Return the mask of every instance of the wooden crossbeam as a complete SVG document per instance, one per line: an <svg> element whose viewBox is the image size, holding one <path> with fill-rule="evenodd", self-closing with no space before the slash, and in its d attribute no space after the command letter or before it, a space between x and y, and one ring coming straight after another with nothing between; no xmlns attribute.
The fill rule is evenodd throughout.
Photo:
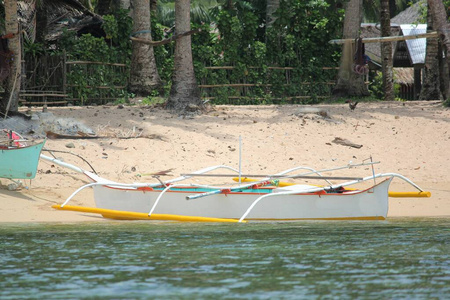
<svg viewBox="0 0 450 300"><path fill-rule="evenodd" d="M20 96L27 97L66 97L69 95L65 94L61 94L43 93L20 93Z"/></svg>
<svg viewBox="0 0 450 300"><path fill-rule="evenodd" d="M431 33L426 33L413 35L403 36L392 36L386 37L366 38L362 38L362 43L371 43L386 42L390 42L406 40L425 38L436 38L440 35L436 32L429 32ZM337 39L333 40L330 40L329 43L332 44L343 44L348 41L352 41L354 44L355 40L356 39Z"/></svg>

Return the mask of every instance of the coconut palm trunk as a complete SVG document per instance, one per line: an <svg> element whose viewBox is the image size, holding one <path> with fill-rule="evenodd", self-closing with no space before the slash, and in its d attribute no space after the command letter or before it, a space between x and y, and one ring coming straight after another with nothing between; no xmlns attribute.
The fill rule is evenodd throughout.
<svg viewBox="0 0 450 300"><path fill-rule="evenodd" d="M333 95L340 97L351 96L369 96L369 91L364 81L364 77L354 72L352 66L354 59L355 48L353 47L356 45L349 42L344 44L340 68L338 74L338 78L337 83L333 90ZM350 0L346 4L345 13L343 35L343 39L355 39L359 37L360 26L362 18L362 0Z"/></svg>
<svg viewBox="0 0 450 300"><path fill-rule="evenodd" d="M391 101L395 99L394 89L393 74L393 67L392 46L391 42L382 42L380 46L381 47L382 65L382 73L384 93L384 100ZM380 19L381 27L381 33L382 37L386 37L391 36L390 11L389 0L382 0L381 3Z"/></svg>
<svg viewBox="0 0 450 300"><path fill-rule="evenodd" d="M172 84L169 98L167 104L167 108L175 111L181 113L191 110L196 110L201 107L200 93L198 87L194 71L191 44L191 35L179 37L175 42L174 61L174 70L172 78ZM175 26L176 34L180 34L190 30L190 0L177 0L175 3Z"/></svg>
<svg viewBox="0 0 450 300"><path fill-rule="evenodd" d="M129 90L139 96L147 96L156 91L160 94L162 91L162 83L159 75L153 50L153 46L141 43L134 42L133 43ZM133 27L133 31L138 37L150 40L152 39L150 31L151 27L150 10L150 0L133 0L133 19L134 23Z"/></svg>
<svg viewBox="0 0 450 300"><path fill-rule="evenodd" d="M4 0L5 14L5 30L7 35L11 33L11 38L8 39L8 47L11 52L9 76L5 81L5 93L1 103L1 111L6 114L9 111L16 112L18 111L19 97L19 88L21 84L21 54L20 37L18 24L17 5L17 0Z"/></svg>
<svg viewBox="0 0 450 300"><path fill-rule="evenodd" d="M426 51L425 64L423 70L423 77L422 86L419 98L421 100L436 100L440 99L440 93L439 54L440 52L442 56L442 51L439 51L439 45L438 38L427 38L426 43ZM433 31L433 24L431 16L430 10L427 10L427 31Z"/></svg>
<svg viewBox="0 0 450 300"><path fill-rule="evenodd" d="M450 24L447 19L446 11L442 0L428 0L428 8L431 12L433 20L433 27L437 30L440 35L444 49L445 54L446 52L447 73L450 69ZM448 105L450 105L450 86L446 86L447 92L445 93L447 100Z"/></svg>

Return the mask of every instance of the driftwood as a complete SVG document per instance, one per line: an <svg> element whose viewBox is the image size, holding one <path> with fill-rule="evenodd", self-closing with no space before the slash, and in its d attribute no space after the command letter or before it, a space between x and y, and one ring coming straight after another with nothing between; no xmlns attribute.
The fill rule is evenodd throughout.
<svg viewBox="0 0 450 300"><path fill-rule="evenodd" d="M147 39L132 37L130 38L132 41L142 43L153 46L158 46L166 44L176 40L177 39L181 37L191 35L202 31L201 30L200 28L197 29L191 30L186 32L174 35L169 38L159 41L152 41Z"/></svg>
<svg viewBox="0 0 450 300"><path fill-rule="evenodd" d="M78 135L76 136L59 134L51 131L46 131L46 137L50 139L94 139L103 138L101 137L88 135L88 134L78 131Z"/></svg>
<svg viewBox="0 0 450 300"><path fill-rule="evenodd" d="M157 134L134 136L126 136L122 137L116 136L94 136L78 131L78 135L66 135L55 133L51 131L46 131L46 134L47 138L52 139L106 139L110 138L123 139L135 139L139 138L158 139L164 141L165 141L163 136Z"/></svg>
<svg viewBox="0 0 450 300"><path fill-rule="evenodd" d="M331 142L338 144L346 146L349 146L354 148L358 148L358 149L362 147L363 145L353 143L346 139L343 139L339 137L335 137L335 139Z"/></svg>

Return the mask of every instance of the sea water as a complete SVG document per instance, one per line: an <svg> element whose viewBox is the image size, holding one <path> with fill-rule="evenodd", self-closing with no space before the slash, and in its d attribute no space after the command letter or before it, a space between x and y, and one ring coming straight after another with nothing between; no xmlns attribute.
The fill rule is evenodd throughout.
<svg viewBox="0 0 450 300"><path fill-rule="evenodd" d="M365 221L353 222L329 221L232 224L119 221L104 221L96 223L58 224L0 224L0 299L268 299L450 299L450 218L402 218L385 221Z"/></svg>

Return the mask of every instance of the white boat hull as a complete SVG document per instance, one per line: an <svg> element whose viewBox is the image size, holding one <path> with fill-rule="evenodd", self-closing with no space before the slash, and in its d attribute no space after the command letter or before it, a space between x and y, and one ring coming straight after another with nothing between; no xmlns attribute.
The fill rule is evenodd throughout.
<svg viewBox="0 0 450 300"><path fill-rule="evenodd" d="M312 219L386 219L388 211L388 190L392 177L386 179L373 187L362 191L348 191L344 193L301 193L286 195L277 195L277 192L284 192L286 189L275 189L269 197L260 200L248 213L245 220L289 220ZM240 219L257 199L266 193L251 193L233 192L226 194L217 194L186 201L186 196L205 192L204 190L197 192L187 191L169 190L163 194L156 206L153 207L162 190L143 189L105 185L93 185L95 201L98 208L120 211L148 213L153 209L152 213L159 214L170 214L174 215L232 219Z"/></svg>

